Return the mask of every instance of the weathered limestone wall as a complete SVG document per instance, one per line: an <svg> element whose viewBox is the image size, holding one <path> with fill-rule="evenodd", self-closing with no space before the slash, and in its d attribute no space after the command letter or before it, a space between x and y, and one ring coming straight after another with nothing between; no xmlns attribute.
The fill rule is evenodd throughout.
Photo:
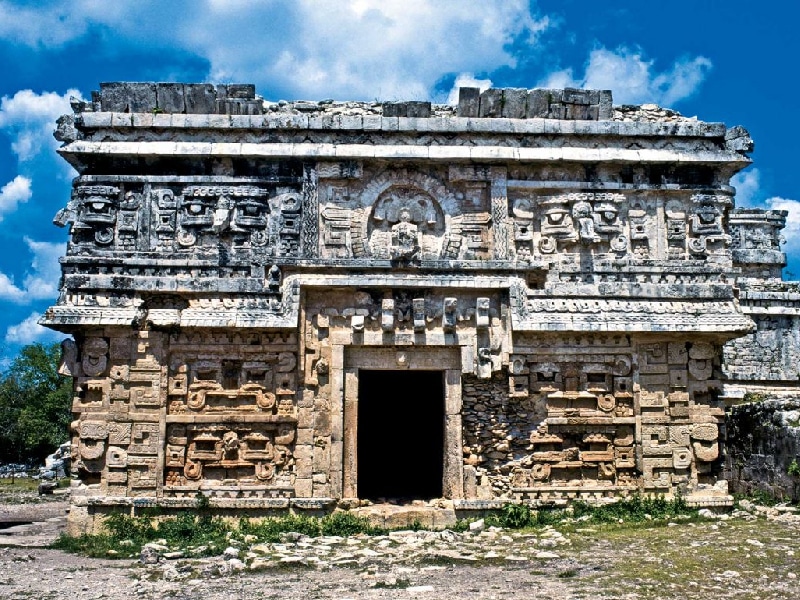
<svg viewBox="0 0 800 600"><path fill-rule="evenodd" d="M758 491L764 492L772 496L795 502L800 498L800 473L790 474L790 465L800 460L800 400L783 398L757 396L749 402L731 407L726 417L726 438L727 454L725 458L725 473L733 492L748 494Z"/></svg>
<svg viewBox="0 0 800 600"><path fill-rule="evenodd" d="M442 388L416 408L420 421L440 420L441 446L425 451L441 468L441 485L419 498L458 510L484 510L514 499L532 504L600 499L639 491L676 494L703 505L731 503L722 476L723 401L755 386L797 388L795 289L779 280L785 258L778 246L786 214L774 211L736 211L730 177L748 164L752 143L745 129L692 120L655 106L612 107L610 92L589 90L462 89L457 107L418 102L265 102L247 85L114 83L59 120L60 154L78 170L70 200L54 221L71 229L60 297L41 322L75 338L65 345L64 372L75 377L73 528L94 527L93 511L152 504L172 509L190 506L199 491L220 511L330 510L366 502L360 430L378 428L394 448L424 442L395 424L410 394L429 392L404 388L403 372L429 371ZM365 372L391 371L400 389L364 391ZM390 466L402 488L419 466L404 463ZM365 401L385 407L386 419L359 417ZM747 334L762 350L736 340Z"/></svg>
<svg viewBox="0 0 800 600"><path fill-rule="evenodd" d="M537 339L530 337L517 339L508 377L508 390L504 390L499 376L487 381L464 380L464 411L465 495L479 498L506 497L518 499L551 501L577 497L590 499L641 491L670 494L676 489L686 496L705 488L711 497L717 488L721 457L719 440L724 408L717 396L719 366L713 344L700 341L653 342L643 337L590 335L568 339L551 335Z"/></svg>
<svg viewBox="0 0 800 600"><path fill-rule="evenodd" d="M727 343L724 348L725 395L732 399L742 399L746 393L795 395L800 377L800 290L797 283L780 279L786 263L786 255L780 251L781 233L786 221L787 211L766 211L754 209L737 209L730 214L733 264L742 271L736 283L741 310L755 323L754 330Z"/></svg>

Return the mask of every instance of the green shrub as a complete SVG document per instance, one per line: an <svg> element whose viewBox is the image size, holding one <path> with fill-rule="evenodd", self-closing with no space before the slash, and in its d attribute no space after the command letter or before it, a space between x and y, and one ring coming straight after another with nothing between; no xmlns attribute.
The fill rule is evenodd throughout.
<svg viewBox="0 0 800 600"><path fill-rule="evenodd" d="M771 507L776 505L783 501L783 498L778 497L763 489L755 489L746 494L735 494L734 497L736 502L746 499L758 505Z"/></svg>
<svg viewBox="0 0 800 600"><path fill-rule="evenodd" d="M239 532L243 535L254 535L259 541L269 543L280 542L282 533L294 532L313 537L321 535L322 529L318 518L299 515L288 515L276 518L269 518L258 521L251 521L247 519L241 519L239 526Z"/></svg>
<svg viewBox="0 0 800 600"><path fill-rule="evenodd" d="M531 510L529 506L525 504L514 504L510 503L504 505L501 511L499 520L502 527L517 529L531 525Z"/></svg>
<svg viewBox="0 0 800 600"><path fill-rule="evenodd" d="M321 521L322 533L326 535L348 536L361 533L375 535L384 532L381 529L372 527L367 518L358 516L349 512L335 512L324 517Z"/></svg>
<svg viewBox="0 0 800 600"><path fill-rule="evenodd" d="M635 493L633 496L600 506L591 506L579 501L573 504L572 509L574 518L589 516L591 521L596 523L629 522L639 522L672 518L678 515L694 513L687 506L685 500L680 495L669 501L662 496L644 496Z"/></svg>
<svg viewBox="0 0 800 600"><path fill-rule="evenodd" d="M93 535L85 534L75 537L62 533L49 547L73 554L82 554L94 558L108 558L116 555L122 558L131 556L131 548L126 549L124 554L119 554L119 546L116 540L112 539L110 535Z"/></svg>
<svg viewBox="0 0 800 600"><path fill-rule="evenodd" d="M695 514L693 510L688 508L684 499L678 496L669 501L662 496L644 496L636 494L628 498L621 499L609 504L596 506L577 500L567 509L545 508L533 511L528 505L517 503L509 503L504 505L499 513L486 518L487 525L516 529L527 527L542 527L556 525L569 517L588 521L594 523L615 523L620 521L638 523L646 521L668 519L680 515Z"/></svg>
<svg viewBox="0 0 800 600"><path fill-rule="evenodd" d="M743 401L746 403L757 403L762 402L767 398L764 394L756 392L746 392L743 397Z"/></svg>

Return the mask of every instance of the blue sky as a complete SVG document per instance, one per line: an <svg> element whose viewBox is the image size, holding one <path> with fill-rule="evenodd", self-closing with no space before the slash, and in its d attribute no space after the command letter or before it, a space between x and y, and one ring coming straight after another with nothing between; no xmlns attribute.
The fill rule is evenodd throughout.
<svg viewBox="0 0 800 600"><path fill-rule="evenodd" d="M266 99L427 99L446 103L456 84L533 87L569 85L613 89L615 103L657 103L703 120L745 125L756 142L755 164L736 178L737 205L790 209L785 249L790 255L789 271L800 277L800 192L795 174L796 146L800 136L798 68L800 1L674 0L663 2L560 0L235 0L132 0L0 1L0 261L0 366L25 343L61 339L35 324L37 317L57 298L58 256L63 253L67 232L51 224L52 217L67 202L72 171L55 153L56 143L51 134L56 116L69 111L69 96L88 97L102 80L252 82Z"/></svg>

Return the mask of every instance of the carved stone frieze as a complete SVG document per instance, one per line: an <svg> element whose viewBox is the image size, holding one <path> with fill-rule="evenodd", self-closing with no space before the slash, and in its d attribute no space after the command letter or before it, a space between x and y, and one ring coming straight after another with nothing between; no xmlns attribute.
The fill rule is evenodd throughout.
<svg viewBox="0 0 800 600"><path fill-rule="evenodd" d="M420 103L285 103L266 113L251 87L229 86L248 98L224 98L223 105L260 114L199 114L185 102L176 114L112 112L142 105L120 97L150 90L128 83L83 105L61 153L78 171L70 199L54 221L71 227L59 297L41 323L70 335L58 372L74 378L72 445L75 506L191 502L200 491L216 506L242 506L259 516L271 506L329 506L398 497L429 501L442 496L467 510L495 502L593 501L634 492L680 494L698 505L731 503L721 483L724 401L764 385L796 391L800 355L800 303L797 284L780 280L786 257L779 249L786 213L734 208L730 177L748 164L746 132L737 128L734 145L725 126L642 109L612 110L610 92L563 90L466 90L457 110ZM94 527L95 513L77 510L69 517L78 529ZM369 484L385 475L396 488L375 491ZM409 446L435 441L415 460Z"/></svg>

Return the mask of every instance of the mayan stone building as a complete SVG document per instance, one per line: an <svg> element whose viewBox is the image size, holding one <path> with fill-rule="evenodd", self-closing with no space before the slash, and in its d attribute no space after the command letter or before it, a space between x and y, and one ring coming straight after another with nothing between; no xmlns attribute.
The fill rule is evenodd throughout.
<svg viewBox="0 0 800 600"><path fill-rule="evenodd" d="M426 103L264 102L250 85L112 83L59 121L60 154L78 170L71 199L54 221L71 229L60 296L41 323L68 334L61 371L74 377L72 531L91 530L98 515L118 506L190 507L201 491L217 509L260 514L276 510L328 510L386 498L429 501L452 512L495 508L510 500L534 504L611 498L635 492L681 494L699 506L731 503L722 475L724 401L752 389L797 390L799 343L797 286L779 279L786 259L778 244L786 213L735 209L730 177L749 164L752 142L744 129L690 119L652 105L614 107L609 91L462 88L457 108Z"/></svg>

